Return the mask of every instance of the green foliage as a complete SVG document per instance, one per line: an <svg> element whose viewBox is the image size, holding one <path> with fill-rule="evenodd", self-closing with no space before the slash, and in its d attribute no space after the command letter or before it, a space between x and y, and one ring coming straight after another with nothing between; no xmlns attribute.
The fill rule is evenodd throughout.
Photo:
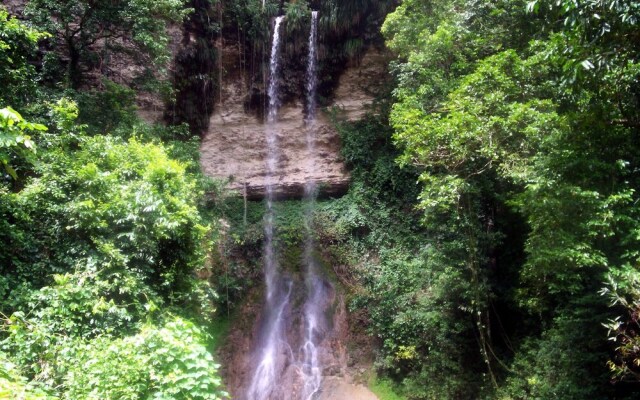
<svg viewBox="0 0 640 400"><path fill-rule="evenodd" d="M158 398L218 399L227 397L217 373L217 367L206 347L206 336L192 322L172 316L166 317L167 321L160 327L147 323L142 325L138 334L117 339L111 334L100 334L94 337L75 336L73 331L50 326L47 320L34 316L27 319L17 313L8 320L10 336L4 347L9 349L16 359L24 363L29 362L37 381L51 387L56 387L61 398L134 399L150 396ZM99 318L101 313L112 313L109 305L104 304L102 308L94 306L93 314ZM60 306L77 304L61 298L55 309L59 310ZM60 323L67 323L67 315L59 314Z"/></svg>
<svg viewBox="0 0 640 400"><path fill-rule="evenodd" d="M7 338L2 344L3 349L12 355L13 359L20 364L30 377L51 387L55 387L60 383L66 367L64 363L73 362L75 356L70 353L80 339L90 339L100 335L116 336L125 334L135 328L133 321L137 322L145 312L143 301L147 288L134 287L141 284L131 277L124 274L114 274L109 278L90 272L54 276L55 284L32 292L26 292L21 300L28 305L19 307L26 311L16 311L5 321ZM148 298L149 303L145 306L152 306L153 302ZM118 286L123 286L120 294Z"/></svg>
<svg viewBox="0 0 640 400"><path fill-rule="evenodd" d="M63 398L138 398L142 397L215 399L225 397L210 354L206 349L207 339L194 324L166 315L172 309L202 324L210 323L215 297L207 281L196 280L194 272L202 266L211 228L204 224L199 209L205 180L196 176L192 155L197 147L187 143L179 150L162 145L109 136L86 137L82 127L73 123L79 112L75 104L64 99L51 106L51 133L40 134L39 161L32 167L36 174L25 179L18 191L1 190L2 239L0 292L3 298L2 311L9 316L3 318L1 347L27 378L8 371L3 385L33 398L47 398L35 383ZM24 121L9 108L3 115L13 118L5 125L13 129L45 128ZM140 133L153 136L153 128L140 128ZM179 155L186 161L170 159L169 152ZM168 130L162 134L174 137Z"/></svg>
<svg viewBox="0 0 640 400"><path fill-rule="evenodd" d="M262 261L264 245L264 218L265 206L264 202L249 201L245 204L242 199L232 197L226 200L220 215L227 225L228 229L225 233L215 261L215 268L219 273L214 279L217 292L221 294L221 307L231 310L242 301L248 290L261 280L262 274ZM305 204L299 201L280 201L273 204L275 218L274 223L274 246L281 265L285 266L295 273L301 262L302 258L300 251L305 235L304 220Z"/></svg>
<svg viewBox="0 0 640 400"><path fill-rule="evenodd" d="M77 97L78 105L81 112L79 116L79 122L87 125L87 131L90 133L98 133L102 134L111 133L117 128L130 130L136 120L135 91L129 88L104 79L102 82L103 89L99 90L95 90L80 92Z"/></svg>
<svg viewBox="0 0 640 400"><path fill-rule="evenodd" d="M376 368L392 388L408 399L581 399L638 397L638 264L640 259L638 188L640 186L639 5L631 1L402 0L381 28L389 46L399 57L391 66L396 82L391 110L340 127L344 158L352 173L351 191L343 199L319 201L312 220L323 254L330 257L338 279L353 290L350 307L365 310L370 332L380 340ZM135 91L116 83L121 60L137 59L141 77L158 77L167 61L167 22L182 22L188 11L181 0L92 2L31 0L26 14L37 28L53 33L36 55L36 43L47 36L0 11L0 158L7 174L0 180L0 296L2 313L0 393L24 398L223 398L216 367L205 347L216 340L185 318L196 321L218 337L226 325L209 326L214 302L230 309L260 276L264 204L225 199L216 185L199 174L198 146L184 124L169 128L144 124L135 116ZM195 0L189 4L198 10L185 23L192 41L177 58L175 124L188 123L192 134L205 128L213 103L201 98L214 99L218 59L213 45L222 33L237 36L240 67L251 73L249 107L263 104L264 54L268 54L273 16L286 13L283 66L285 98L301 94L310 10L319 8L321 95L326 97L345 63L376 40L380 18L396 3L365 0L268 2L236 0L224 4ZM276 205L276 250L291 268L298 267L304 204L289 201ZM66 84L77 90L100 70L102 90L66 93L79 101L79 107L60 95L59 68L66 67ZM205 265L215 289L225 292L224 300L216 299L209 282L196 279L196 272ZM133 79L134 89L149 88L143 81Z"/></svg>
<svg viewBox="0 0 640 400"><path fill-rule="evenodd" d="M34 142L28 134L30 132L40 132L48 130L44 125L29 122L24 120L22 116L10 107L0 109L0 162L3 166L6 173L14 179L18 178L17 174L12 165L15 158L33 160L33 155L36 151Z"/></svg>
<svg viewBox="0 0 640 400"><path fill-rule="evenodd" d="M473 372L481 360L474 347L475 312L478 306L470 271L466 266L463 240L446 241L454 236L461 223L451 220L441 220L439 225L420 226L421 213L416 210L418 189L416 168L411 167L401 168L394 162L399 153L392 145L392 131L384 125L384 119L371 117L359 122L340 125L344 159L352 170L353 183L348 194L341 199L319 203L315 218L319 240L333 259L334 269L343 283L358 288L350 306L367 312L371 333L381 340L382 346L376 365L380 373L397 383L396 388L408 399L436 398L470 398L483 383Z"/></svg>
<svg viewBox="0 0 640 400"><path fill-rule="evenodd" d="M609 398L606 386L601 383L608 379L606 368L601 361L606 358L606 343L602 340L603 330L597 319L602 318L601 307L592 303L588 304L573 304L574 309L562 309L554 319L551 326L538 338L529 338L522 343L511 365L512 372L496 397L503 400L514 399L582 399L590 397ZM580 364L583 368L574 368ZM584 308L591 305L590 309Z"/></svg>
<svg viewBox="0 0 640 400"><path fill-rule="evenodd" d="M637 166L638 95L637 7L629 2L529 2L528 9L539 14L529 15L523 2L447 1L412 0L403 2L382 26L388 45L400 55L393 68L398 81L390 119L396 141L403 151L399 162L420 168L420 205L424 212L424 223L438 249L423 264L428 276L448 264L454 267L443 276L460 278L454 286L449 286L445 298L471 313L470 325L458 331L451 325L444 329L478 339L457 342L469 352L476 346L482 361L452 368L448 382L476 382L492 398L577 398L612 396L603 367L608 351L599 325L611 315L602 298L594 296L608 273L637 269L638 255L636 203L638 183ZM410 397L430 398L435 395L414 383L443 380L436 370L425 369L419 380L406 371L400 374ZM424 354L416 341L395 343L402 358ZM459 313L441 312L435 321L443 325L464 321ZM376 333L396 328L397 322L375 317ZM382 313L393 316L412 308L408 305ZM465 398L471 396L446 390L444 398ZM457 355L453 351L439 359L455 362ZM412 283L398 282L391 287L411 287ZM508 236L515 222L519 236ZM619 360L626 359L624 347L619 347ZM387 366L402 365L388 356ZM620 322L619 328L633 323L633 318ZM523 255L508 259L505 251ZM508 282L500 278L501 273L514 278ZM506 312L512 321L504 327ZM404 267L402 277L412 276ZM376 293L383 293L390 288L378 288Z"/></svg>
<svg viewBox="0 0 640 400"><path fill-rule="evenodd" d="M285 4L285 8L284 12L286 23L286 27L288 32L294 32L302 28L310 25L308 22L311 16L311 10L309 6L306 2L303 1L299 2L294 2Z"/></svg>
<svg viewBox="0 0 640 400"><path fill-rule="evenodd" d="M202 332L211 329L216 297L209 282L197 277L215 237L213 226L205 222L203 208L218 206L215 200L204 199L204 190L216 192L220 189L201 174L197 161L198 143L183 126L168 127L147 125L135 115L135 91L105 78L99 90L61 92L62 86L83 87L96 70L122 83L115 70L119 62L135 59L148 70L134 71L152 80L160 76L168 58L167 22L180 22L188 12L182 1L57 2L34 0L26 7L30 25L52 32L52 41L37 42L49 37L0 11L0 158L3 170L0 179L0 397L28 399L118 399L125 398L218 399L227 397L208 348L210 337ZM149 85L134 79L135 89L149 89ZM66 86L58 73L66 62Z"/></svg>
<svg viewBox="0 0 640 400"><path fill-rule="evenodd" d="M188 12L182 0L164 0L160 1L138 0L122 0L106 2L31 0L28 5L26 13L35 25L55 35L59 45L69 57L67 76L69 84L74 88L79 88L83 80L84 73L97 67L104 69L109 68L111 58L128 54L148 68L159 68L167 63L169 57L166 24L170 22L180 22Z"/></svg>
<svg viewBox="0 0 640 400"><path fill-rule="evenodd" d="M222 201L222 205L216 208L218 212L214 217L220 219L225 227L216 250L212 257L213 270L217 271L212 278L213 284L220 296L220 310L229 313L242 301L247 291L259 281L262 271L261 259L262 255L264 235L263 219L265 207L263 203L250 201L245 204L243 200L234 196Z"/></svg>
<svg viewBox="0 0 640 400"><path fill-rule="evenodd" d="M371 279L367 286L368 296L362 299L368 306L372 323L372 329L383 341L383 357L378 360L378 367L388 375L404 383L404 391L409 398L469 398L477 389L477 378L470 373L469 367L477 363L478 356L468 349L473 340L473 298L468 298L474 293L472 283L466 279L463 266L444 259L439 251L431 248L424 250L418 257L389 251L383 253L379 265L369 265Z"/></svg>
<svg viewBox="0 0 640 400"><path fill-rule="evenodd" d="M389 381L377 378L375 375L372 375L367 384L368 388L381 400L404 400L400 395L396 394L393 388L393 383Z"/></svg>
<svg viewBox="0 0 640 400"><path fill-rule="evenodd" d="M54 400L58 398L48 395L45 391L28 383L26 378L21 375L20 372L14 364L8 361L3 353L0 353L0 398L12 398L28 400Z"/></svg>
<svg viewBox="0 0 640 400"><path fill-rule="evenodd" d="M640 354L639 350L640 336L638 337L640 301L640 278L637 270L628 270L609 278L609 284L602 290L601 294L605 295L611 300L611 304L618 307L626 314L624 318L619 315L603 324L608 330L609 340L617 344L615 358L609 361L608 365L615 378L623 381L628 380L632 382L637 381L639 377L638 368L640 364Z"/></svg>
<svg viewBox="0 0 640 400"><path fill-rule="evenodd" d="M70 157L63 151L51 151L40 166L40 176L30 181L23 191L15 195L14 202L21 210L16 224L22 229L13 230L13 235L22 230L21 235L31 236L25 256L32 252L39 254L35 260L31 257L15 257L6 264L7 269L13 267L18 276L29 276L38 268L36 276L57 271L67 271L75 266L79 259L104 259L147 276L167 293L184 278L180 272L189 270L199 263L202 256L196 252L207 230L201 223L193 194L198 193L197 182L185 173L185 165L168 158L164 149L157 145L143 144L132 138L129 142L109 137L83 138L78 150ZM33 229L32 220L37 220L49 229ZM38 266L38 258L48 267Z"/></svg>
<svg viewBox="0 0 640 400"><path fill-rule="evenodd" d="M400 204L414 201L418 193L418 187L416 183L416 171L412 168L400 169L394 161L398 154L391 141L392 132L384 120L377 118L368 118L352 124L341 124L339 130L341 135L342 145L341 151L347 165L351 168L353 173L370 188L372 194L393 201L397 200Z"/></svg>
<svg viewBox="0 0 640 400"><path fill-rule="evenodd" d="M223 344L229 332L231 325L231 319L219 316L215 323L208 332L207 345L208 348L212 353L217 351Z"/></svg>
<svg viewBox="0 0 640 400"><path fill-rule="evenodd" d="M19 108L32 99L36 91L35 68L29 62L34 57L37 41L48 36L29 27L14 17L10 17L4 8L0 8L0 85L3 89L0 95L0 107L5 107L9 105Z"/></svg>
<svg viewBox="0 0 640 400"><path fill-rule="evenodd" d="M405 1L386 17L382 30L383 33L387 39L387 45L393 50L405 56L410 54L415 49L424 50L424 42L433 32L438 27L438 23L443 19L443 14L450 10L454 3L453 1L408 0L410 1Z"/></svg>
<svg viewBox="0 0 640 400"><path fill-rule="evenodd" d="M170 319L163 327L144 326L137 335L114 341L99 338L76 348L78 358L74 364L69 366L64 382L66 389L64 399L136 399L143 398L211 400L227 398L226 394L221 388L221 380L217 375L217 366L206 349L202 332L194 324L179 318Z"/></svg>
<svg viewBox="0 0 640 400"><path fill-rule="evenodd" d="M579 2L565 0L559 1L543 1L537 0L528 2L527 10L531 12L551 14L547 17L551 24L560 25L566 40L570 43L565 50L568 54L564 70L582 68L588 70L595 69L608 69L631 56L632 63L637 61L637 25L640 20L640 7L633 1L591 0Z"/></svg>
<svg viewBox="0 0 640 400"><path fill-rule="evenodd" d="M318 218L327 222L316 224L329 241L348 241L350 237L354 237L371 247L391 247L396 245L406 249L419 244L415 234L422 231L420 226L414 222L419 215L414 206L418 194L417 173L413 167L401 168L394 162L399 153L393 145L391 138L392 132L384 118L370 116L360 121L353 123L342 123L338 125L342 143L341 153L347 165L351 170L353 181L349 193L344 198L320 207L321 212ZM403 214L405 218L395 218L399 214ZM381 115L385 116L385 111L381 109Z"/></svg>

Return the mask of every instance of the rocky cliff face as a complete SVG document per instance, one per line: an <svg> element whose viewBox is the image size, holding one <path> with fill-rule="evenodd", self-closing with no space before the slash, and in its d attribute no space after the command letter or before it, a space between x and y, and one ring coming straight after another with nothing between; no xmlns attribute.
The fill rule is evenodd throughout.
<svg viewBox="0 0 640 400"><path fill-rule="evenodd" d="M27 1L28 0L3 0L2 4L7 10L11 15L16 15L21 16L22 13L26 5Z"/></svg>
<svg viewBox="0 0 640 400"><path fill-rule="evenodd" d="M313 128L305 126L303 104L299 101L292 102L281 107L276 124L268 128L277 132L280 152L277 177L276 194L279 198L301 197L305 180L311 179L318 183L321 195L337 195L345 192L349 182L349 175L340 156L340 140L330 114L334 114L338 120L352 120L363 117L386 76L387 57L381 51L371 48L364 55L359 63L348 66L340 78L329 105L320 113ZM265 133L266 125L257 113L246 108L249 94L245 87L245 78L233 69L234 49L226 49L223 58L224 66L227 76L222 80L221 101L215 107L201 145L201 165L205 175L229 181L229 188L250 198L262 198L265 191ZM306 129L316 129L317 134L315 170L306 167L310 164L306 141Z"/></svg>
<svg viewBox="0 0 640 400"><path fill-rule="evenodd" d="M320 344L319 357L323 375L320 392L313 398L319 400L378 400L363 384L367 378L367 371L371 366L374 344L373 340L360 330L361 324L353 323L354 317L347 313L344 294L331 288L327 294L326 304L331 305L330 331ZM257 361L254 358L256 351L255 347L263 311L261 286L253 290L239 308L233 324L216 356L221 365L221 372L227 389L234 399L244 399ZM281 388L286 392L274 394L274 399L299 399L302 389L300 380L301 368L300 363L292 363L285 366L281 379ZM299 341L303 337L299 307L294 306L285 310L287 322L286 327L287 339L291 346L291 351L297 351L304 345ZM298 290L293 293L294 300L291 304L303 304L305 292ZM289 277L294 280L299 288L304 287L301 276L295 274Z"/></svg>
<svg viewBox="0 0 640 400"><path fill-rule="evenodd" d="M178 99L187 92L183 101L166 107L159 94L136 90L136 97L139 116L151 123L178 123L188 121L195 132L202 132L201 167L206 175L227 181L230 189L250 199L262 198L265 191L265 126L261 106L255 103L266 99L256 95L255 76L249 77L238 61L243 59L242 46L230 39L224 47L220 38L210 34L193 18L184 24L167 27L173 59L168 71L181 82L177 85ZM325 107L319 114L315 126L317 142L315 163L319 166L312 173L306 143L306 128L304 120L303 92L296 98L289 93L288 102L281 107L276 124L270 128L277 132L280 150L276 191L277 198L301 197L305 180L314 180L320 189L320 195L338 195L346 191L349 181L349 175L340 157L340 140L334 125L333 116L339 120L354 120L363 117L385 79L388 59L384 53L371 46L357 62L353 61L345 67L336 83L328 86L333 93L323 93L330 98L324 101ZM137 65L126 57L112 57L110 79L128 86L143 66ZM21 15L27 0L8 0L2 3L11 13ZM87 87L96 87L101 77L99 70L87 74ZM218 60L211 58L203 61L200 53L206 53L216 49ZM195 1L193 6L207 16L213 11ZM321 42L322 54L329 53L330 44ZM197 117L182 115L174 111L197 113ZM291 63L305 64L289 58L286 63L291 70ZM299 82L295 83L284 81L283 86L299 86ZM183 71L187 65L193 65L193 70ZM335 75L330 73L330 80L335 82ZM212 82L213 75L217 75L217 82ZM159 77L163 81L169 76Z"/></svg>

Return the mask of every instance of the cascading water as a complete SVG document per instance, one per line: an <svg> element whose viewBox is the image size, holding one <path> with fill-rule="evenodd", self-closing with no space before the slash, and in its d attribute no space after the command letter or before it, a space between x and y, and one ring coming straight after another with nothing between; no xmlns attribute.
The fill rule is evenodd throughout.
<svg viewBox="0 0 640 400"><path fill-rule="evenodd" d="M278 162L278 150L276 122L279 105L279 79L280 27L284 17L276 18L274 28L270 62L270 76L268 88L269 99L266 126L266 198L264 267L266 290L266 298L255 358L256 366L246 393L247 400L311 400L319 393L322 380L322 366L320 354L323 350L323 341L327 335L329 324L325 314L333 296L333 288L322 276L319 264L315 255L312 220L317 194L316 182L312 178L317 167L315 150L316 136L317 46L318 12L314 11L312 15L306 76L306 108L305 125L308 160L306 165L305 196L306 207L304 215L305 237L304 262L304 304L300 310L302 315L299 337L290 327L299 319L291 317L299 291L289 275L280 271L274 246L274 188ZM298 348L295 352L289 343L295 343Z"/></svg>
<svg viewBox="0 0 640 400"><path fill-rule="evenodd" d="M316 182L310 178L316 167L315 154L316 130L315 126L317 75L317 34L318 12L313 10L309 40L309 51L306 75L307 115L305 119L308 157L307 172L308 176L305 182L305 199L307 203L304 222L306 230L304 257L305 270L305 283L307 290L307 297L304 307L304 342L302 350L303 359L302 364L303 386L302 399L309 400L319 391L322 377L322 370L318 354L318 346L325 333L326 327L324 304L328 296L325 292L325 284L319 273L319 267L314 255L315 247L313 236L312 218L317 193Z"/></svg>
<svg viewBox="0 0 640 400"><path fill-rule="evenodd" d="M267 117L266 138L267 146L266 169L266 192L267 208L265 218L265 263L264 268L266 288L266 300L264 318L259 346L260 352L247 394L249 400L268 400L276 388L278 380L290 357L291 351L286 341L282 339L284 335L284 315L289 304L292 288L292 282L281 275L273 245L274 233L274 212L273 208L274 194L274 181L276 173L278 158L277 136L273 126L276 119L279 105L278 80L280 44L280 27L284 17L280 16L275 19L273 39L270 60L270 76L268 89L269 101Z"/></svg>
<svg viewBox="0 0 640 400"><path fill-rule="evenodd" d="M316 94L318 81L317 74L317 37L318 15L318 11L312 11L311 27L308 44L309 50L307 62L306 79L307 113L306 121L307 125L315 123L316 109ZM313 157L315 137L313 130L307 130L307 137L308 149ZM315 161L312 160L311 166L315 169ZM307 179L307 183L311 182Z"/></svg>

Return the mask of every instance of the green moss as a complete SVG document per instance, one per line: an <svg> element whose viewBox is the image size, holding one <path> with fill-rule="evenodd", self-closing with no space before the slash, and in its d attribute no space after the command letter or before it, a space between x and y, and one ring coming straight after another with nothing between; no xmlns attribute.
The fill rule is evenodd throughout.
<svg viewBox="0 0 640 400"><path fill-rule="evenodd" d="M394 384L390 380L379 378L374 372L369 378L367 385L370 390L381 400L405 400L406 398L396 393L394 389Z"/></svg>
<svg viewBox="0 0 640 400"><path fill-rule="evenodd" d="M209 332L208 348L210 352L214 352L218 350L228 335L231 324L233 318L225 316L218 316L211 325Z"/></svg>
<svg viewBox="0 0 640 400"><path fill-rule="evenodd" d="M319 246L320 245L316 244L316 248L313 254L313 257L317 264L324 277L326 278L335 286L339 284L338 280L335 274L331 260L324 254L319 250Z"/></svg>
<svg viewBox="0 0 640 400"><path fill-rule="evenodd" d="M287 246L282 249L279 253L279 259L280 265L282 269L291 273L295 275L299 274L303 268L303 248L293 245L295 246Z"/></svg>

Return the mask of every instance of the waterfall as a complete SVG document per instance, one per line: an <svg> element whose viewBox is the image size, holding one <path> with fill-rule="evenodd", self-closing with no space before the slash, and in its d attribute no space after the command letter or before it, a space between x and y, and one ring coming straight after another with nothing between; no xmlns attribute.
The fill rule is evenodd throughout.
<svg viewBox="0 0 640 400"><path fill-rule="evenodd" d="M312 123L315 121L316 111L316 93L318 81L317 72L317 37L318 11L312 11L311 27L308 44L309 50L307 62L306 79L306 86L307 110L306 123ZM307 139L310 151L313 150L313 143L309 144L309 140L315 140L314 135L310 134L308 129L307 134Z"/></svg>
<svg viewBox="0 0 640 400"><path fill-rule="evenodd" d="M279 56L281 43L280 38L280 26L285 16L278 16L275 20L273 37L270 58L270 73L268 89L269 102L268 105L268 116L267 125L272 128L272 126L276 118L279 106L279 86L278 82L279 64ZM275 142L269 144L269 151L275 150ZM275 172L275 166L268 171L272 176ZM275 135L267 134L268 138ZM271 133L273 133L273 129L271 129Z"/></svg>
<svg viewBox="0 0 640 400"><path fill-rule="evenodd" d="M307 290L307 296L304 307L304 337L302 371L304 384L302 395L303 400L311 400L315 394L319 391L322 377L322 370L318 354L319 343L323 338L326 328L324 303L327 296L325 292L325 284L320 275L319 267L314 255L315 249L312 221L317 193L316 183L311 177L316 167L315 152L316 130L315 126L316 106L317 72L317 32L318 12L313 10L309 40L309 49L306 76L307 101L306 132L307 150L308 154L307 177L304 188L306 205L304 225L306 230L305 236L304 263L306 267L305 276L305 283Z"/></svg>
<svg viewBox="0 0 640 400"><path fill-rule="evenodd" d="M285 277L281 276L273 244L274 234L274 212L273 208L274 196L274 181L277 170L278 155L277 136L273 126L276 120L279 104L279 89L278 82L280 43L280 27L283 19L281 15L275 19L273 38L270 59L270 73L268 91L269 98L266 129L267 154L266 159L266 197L267 207L265 217L265 236L264 269L266 289L266 301L264 311L264 322L261 329L259 346L260 352L247 394L247 398L251 400L267 400L277 387L279 377L292 353L283 337L284 317L292 293L292 282Z"/></svg>
<svg viewBox="0 0 640 400"><path fill-rule="evenodd" d="M323 279L315 253L316 248L313 237L313 225L312 220L317 194L316 183L313 179L316 163L315 145L316 141L316 101L318 81L317 74L317 44L318 12L313 10L312 15L306 76L306 105L305 124L307 151L306 175L304 190L305 211L304 215L305 237L304 260L304 303L302 307L302 324L299 337L291 342L301 344L295 353L289 343L286 329L288 317L295 306L291 304L294 290L292 279L280 271L274 247L274 188L279 157L276 123L279 106L279 79L280 27L284 17L276 17L270 59L270 74L267 92L269 100L266 121L266 212L264 220L265 244L264 252L265 304L257 345L256 364L246 396L249 400L295 399L312 400L319 391L322 379L322 365L320 359L321 344L328 330L328 324L325 314L330 295L331 285ZM284 384L285 375L290 377L293 370L296 377Z"/></svg>

